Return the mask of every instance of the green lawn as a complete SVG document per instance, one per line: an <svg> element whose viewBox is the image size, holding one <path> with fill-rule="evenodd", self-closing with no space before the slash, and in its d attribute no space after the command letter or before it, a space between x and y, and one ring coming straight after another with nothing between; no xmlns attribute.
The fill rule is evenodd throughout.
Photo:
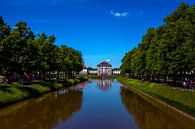
<svg viewBox="0 0 195 129"><path fill-rule="evenodd" d="M188 91L178 88L173 88L165 84L160 84L149 82L143 82L139 80L133 79L128 79L120 77L116 79L123 84L128 87L135 88L139 90L164 102L172 106L173 106L182 111L193 116L195 116L195 92L193 91Z"/></svg>
<svg viewBox="0 0 195 129"><path fill-rule="evenodd" d="M64 87L73 85L77 83L82 82L88 80L85 78L75 78L73 79L66 79L62 82L55 82L53 83L51 82L37 81L29 85L24 85L17 83L5 84L1 84L0 87L0 107L3 107L10 104L23 100L28 98L37 97L43 94L60 89Z"/></svg>

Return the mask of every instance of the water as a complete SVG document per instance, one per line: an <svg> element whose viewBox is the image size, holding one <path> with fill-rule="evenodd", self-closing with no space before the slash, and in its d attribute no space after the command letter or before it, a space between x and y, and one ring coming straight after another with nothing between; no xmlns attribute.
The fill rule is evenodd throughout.
<svg viewBox="0 0 195 129"><path fill-rule="evenodd" d="M63 89L57 92L51 93L43 96L39 98L32 99L0 109L0 129L193 129L195 126L195 122L169 109L164 106L153 101L138 95L123 86L115 80L94 80L89 82L80 84L74 87Z"/></svg>

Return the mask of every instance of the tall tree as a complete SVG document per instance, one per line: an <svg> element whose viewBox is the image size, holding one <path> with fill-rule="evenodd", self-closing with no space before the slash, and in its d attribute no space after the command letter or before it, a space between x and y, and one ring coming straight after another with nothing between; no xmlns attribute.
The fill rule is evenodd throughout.
<svg viewBox="0 0 195 129"><path fill-rule="evenodd" d="M190 6L185 3L181 3L176 11L175 11L165 18L164 17L165 24L155 29L153 28L149 28L145 36L143 36L142 41L138 46L138 47L130 51L131 54L126 54L122 61L122 71L129 69L136 74L142 75L143 74L149 74L157 76L164 76L166 81L166 76L173 76L175 82L177 77L183 77L183 80L187 75L194 74L195 70L195 12L195 5Z"/></svg>
<svg viewBox="0 0 195 129"><path fill-rule="evenodd" d="M0 74L4 74L4 75L8 72L6 68L6 57L4 52L6 48L4 47L6 47L4 42L6 41L4 41L7 37L8 35L9 37L10 33L11 29L10 29L9 25L6 24L1 16L0 17L0 60L1 58L0 65Z"/></svg>

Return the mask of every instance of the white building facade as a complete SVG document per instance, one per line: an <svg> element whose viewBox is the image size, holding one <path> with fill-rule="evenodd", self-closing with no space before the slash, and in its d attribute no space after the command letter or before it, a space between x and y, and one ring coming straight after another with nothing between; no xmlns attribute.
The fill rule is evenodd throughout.
<svg viewBox="0 0 195 129"><path fill-rule="evenodd" d="M113 69L112 72L113 75L120 75L121 71L120 69Z"/></svg>
<svg viewBox="0 0 195 129"><path fill-rule="evenodd" d="M96 74L97 76L97 69L89 69L88 73L91 74Z"/></svg>
<svg viewBox="0 0 195 129"><path fill-rule="evenodd" d="M88 74L88 70L86 66L85 65L81 66L83 67L82 71L80 71L80 74L83 75L87 75Z"/></svg>
<svg viewBox="0 0 195 129"><path fill-rule="evenodd" d="M97 75L100 76L111 76L112 74L112 65L108 64L110 63L105 62L101 62L101 63L97 65Z"/></svg>

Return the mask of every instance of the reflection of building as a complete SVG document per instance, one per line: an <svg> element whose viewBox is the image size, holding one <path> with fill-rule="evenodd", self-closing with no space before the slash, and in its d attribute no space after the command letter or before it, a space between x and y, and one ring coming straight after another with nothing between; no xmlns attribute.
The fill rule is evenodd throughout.
<svg viewBox="0 0 195 129"><path fill-rule="evenodd" d="M98 68L97 75L102 76L103 75L108 76L112 75L112 65L110 65L110 64L106 62L103 62L97 65Z"/></svg>
<svg viewBox="0 0 195 129"><path fill-rule="evenodd" d="M110 79L98 79L97 81L97 85L100 89L104 91L110 88L112 83L112 80Z"/></svg>

